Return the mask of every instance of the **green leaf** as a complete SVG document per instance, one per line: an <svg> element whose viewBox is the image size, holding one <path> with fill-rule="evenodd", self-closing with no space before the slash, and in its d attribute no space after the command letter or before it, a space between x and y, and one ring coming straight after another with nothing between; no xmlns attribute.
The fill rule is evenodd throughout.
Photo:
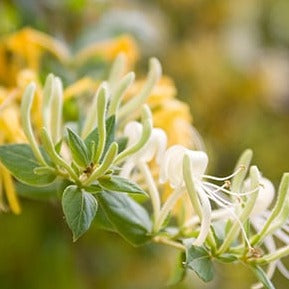
<svg viewBox="0 0 289 289"><path fill-rule="evenodd" d="M117 142L119 147L119 151L117 152L121 153L126 147L128 142L128 138L126 137L121 137L117 139L116 142Z"/></svg>
<svg viewBox="0 0 289 289"><path fill-rule="evenodd" d="M59 184L56 182L54 182L46 186L38 187L28 185L18 182L17 181L15 185L17 194L22 197L34 200L45 201L52 199L56 199L58 196L58 188Z"/></svg>
<svg viewBox="0 0 289 289"><path fill-rule="evenodd" d="M103 191L103 188L97 184L91 184L90 186L86 187L85 188L86 191L90 193L95 194Z"/></svg>
<svg viewBox="0 0 289 289"><path fill-rule="evenodd" d="M72 231L73 235L73 241L75 241L88 230L95 216L97 209L98 205L96 200L93 195L88 193L74 185L71 185L66 188L63 194L62 199L62 206L65 217L68 225Z"/></svg>
<svg viewBox="0 0 289 289"><path fill-rule="evenodd" d="M20 181L26 184L36 186L43 186L49 184L55 180L56 175L51 172L43 175L38 175L33 171L37 168L42 166L37 160L34 155L32 150L29 145L25 144L12 144L10 145L4 145L0 146L0 159L4 166Z"/></svg>
<svg viewBox="0 0 289 289"><path fill-rule="evenodd" d="M186 264L187 268L193 270L198 276L201 279L205 282L208 282L212 280L214 275L213 270L213 266L210 255L204 247L194 246L192 245L187 251L187 259Z"/></svg>
<svg viewBox="0 0 289 289"><path fill-rule="evenodd" d="M136 184L128 179L117 176L113 176L110 178L101 178L98 180L101 187L103 187L105 190L117 192L123 192L133 194L139 194L146 195L147 197L147 193L143 190Z"/></svg>
<svg viewBox="0 0 289 289"><path fill-rule="evenodd" d="M266 274L262 269L260 266L254 265L252 266L250 266L250 268L258 279L263 285L265 288L270 289L275 289L275 288L271 281Z"/></svg>
<svg viewBox="0 0 289 289"><path fill-rule="evenodd" d="M99 206L98 211L97 209L96 215L94 219L93 226L95 226L99 229L108 231L112 232L116 232L116 230L114 226L109 220L106 215L101 206Z"/></svg>
<svg viewBox="0 0 289 289"><path fill-rule="evenodd" d="M86 146L88 151L89 159L92 160L94 155L96 151L97 146L99 138L98 128L96 128L85 138L84 142Z"/></svg>
<svg viewBox="0 0 289 289"><path fill-rule="evenodd" d="M83 140L74 132L71 129L67 128L68 134L68 141L69 145L72 155L74 161L79 165L83 167L86 167L89 162L89 160L87 148Z"/></svg>
<svg viewBox="0 0 289 289"><path fill-rule="evenodd" d="M63 139L62 139L57 143L56 143L55 147L55 151L59 154L60 153L63 142Z"/></svg>
<svg viewBox="0 0 289 289"><path fill-rule="evenodd" d="M110 145L114 140L115 136L115 116L113 115L106 119L106 139L105 146L104 150L103 155L104 156L108 149ZM99 137L98 128L96 128L85 138L84 142L89 152L89 159L93 159L92 158L97 148L98 140L99 142ZM92 142L94 142L96 144L93 146L95 151L92 152L91 150L92 146Z"/></svg>
<svg viewBox="0 0 289 289"><path fill-rule="evenodd" d="M229 253L225 253L219 256L218 257L218 261L225 263L231 263L237 260L239 260L237 259L239 258L234 255Z"/></svg>
<svg viewBox="0 0 289 289"><path fill-rule="evenodd" d="M167 281L167 286L172 286L176 285L182 281L185 278L186 274L186 270L184 265L185 263L186 257L185 252L181 252L177 257L176 264L174 270L171 275L168 282Z"/></svg>
<svg viewBox="0 0 289 289"><path fill-rule="evenodd" d="M140 245L145 243L151 239L151 235L152 225L149 215L145 209L126 194L117 194L105 191L95 195L99 203L106 215L109 220L114 226L118 233L125 239L129 242L134 245Z"/></svg>
<svg viewBox="0 0 289 289"><path fill-rule="evenodd" d="M115 137L115 115L113 115L108 118L107 117L106 124L106 141L104 150L103 155L104 156L112 142L114 141Z"/></svg>

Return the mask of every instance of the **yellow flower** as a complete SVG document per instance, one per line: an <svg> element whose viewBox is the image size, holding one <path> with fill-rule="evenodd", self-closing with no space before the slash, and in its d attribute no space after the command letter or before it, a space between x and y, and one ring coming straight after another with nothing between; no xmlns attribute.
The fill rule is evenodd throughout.
<svg viewBox="0 0 289 289"><path fill-rule="evenodd" d="M24 143L27 141L20 122L20 104L22 95L27 84L31 81L38 81L36 74L30 70L26 69L18 72L15 78L17 87L9 88L0 87L0 144L11 143ZM0 165L0 210L7 210L4 198L4 192L10 208L13 213L18 214L22 211L21 210L14 185L12 176L4 166ZM42 98L40 91L38 91L33 106L33 119L36 127L41 127L41 117L40 113L41 111L40 107Z"/></svg>
<svg viewBox="0 0 289 289"><path fill-rule="evenodd" d="M40 63L41 57L44 51L48 51L58 58L63 61L67 60L69 56L69 52L65 46L60 42L46 34L30 28L24 28L16 33L0 38L0 81L4 83L8 86L15 86L17 76L19 71L25 68L28 68L38 72L40 68Z"/></svg>
<svg viewBox="0 0 289 289"><path fill-rule="evenodd" d="M113 61L120 53L124 53L127 58L127 64L130 69L135 63L139 56L138 48L133 38L128 35L123 35L116 38L107 40L106 41L96 42L93 43L84 48L76 54L74 58L76 63L82 63L86 62L90 58L96 55L102 56L105 60L109 61Z"/></svg>
<svg viewBox="0 0 289 289"><path fill-rule="evenodd" d="M19 114L19 109L14 103L3 106L3 101L0 105L0 144L6 143L25 142L26 139L20 125ZM0 164L0 210L5 210L4 199L3 193L5 193L9 206L14 214L20 214L21 210L13 182L12 176L6 168ZM2 96L3 89L1 94Z"/></svg>
<svg viewBox="0 0 289 289"><path fill-rule="evenodd" d="M181 144L190 148L196 148L194 130L191 124L192 120L188 104L176 99L177 91L172 79L164 75L152 91L147 100L147 103L150 107L153 114L154 126L161 128L168 134L168 145ZM126 99L130 98L137 93L145 82L142 80L135 83L130 90Z"/></svg>
<svg viewBox="0 0 289 289"><path fill-rule="evenodd" d="M0 180L2 181L2 185L0 181L1 188L0 186L0 210L6 209L6 208L3 202L3 193L2 189L4 188L4 189L8 203L11 209L14 214L20 214L21 210L17 196L13 182L12 176L9 172L4 166L0 165Z"/></svg>

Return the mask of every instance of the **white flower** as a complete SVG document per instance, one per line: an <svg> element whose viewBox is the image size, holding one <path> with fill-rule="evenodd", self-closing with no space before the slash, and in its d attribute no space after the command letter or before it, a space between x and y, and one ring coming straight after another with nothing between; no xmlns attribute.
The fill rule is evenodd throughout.
<svg viewBox="0 0 289 289"><path fill-rule="evenodd" d="M271 181L263 177L261 179L261 185L255 205L251 214L250 221L252 225L257 232L261 231L272 212L269 209L270 205L271 205L275 195L275 189ZM276 251L277 247L274 238L278 239L280 241L285 245L289 245L289 220L280 228L274 231L272 235L268 235L264 240L264 246L268 253L272 253ZM268 266L267 271L267 275L269 279L271 279L277 267L282 274L289 280L289 271L280 260L272 262ZM254 289L261 288L263 285L259 283L253 286ZM244 183L245 189L247 185L247 179Z"/></svg>
<svg viewBox="0 0 289 289"><path fill-rule="evenodd" d="M255 204L251 213L251 217L254 217L267 210L271 204L274 198L275 194L275 189L271 181L263 177L261 177L260 184L260 186ZM249 191L249 179L246 179L244 183L245 191Z"/></svg>
<svg viewBox="0 0 289 289"><path fill-rule="evenodd" d="M153 128L151 135L149 139L145 145L137 152L130 157L129 157L124 166L123 172L121 173L127 177L129 176L133 168L138 166L138 164L143 163L147 163L151 161L155 158L158 164L161 161L166 148L167 142L167 137L165 133L162 129L158 128ZM141 137L143 128L141 123L133 121L128 123L125 127L124 132L124 136L128 137L128 147L136 144Z"/></svg>
<svg viewBox="0 0 289 289"><path fill-rule="evenodd" d="M140 172L146 183L147 184L152 203L154 215L154 225L159 218L161 204L159 192L149 167L148 163L154 159L155 159L158 164L162 161L164 153L166 148L167 142L167 137L165 133L162 129L157 128L153 128L150 136L146 144L139 150L128 158L125 163L122 169L120 174L122 177L131 178L132 173L135 171L138 173ZM127 124L124 130L124 134L128 139L128 147L133 146L139 141L143 132L143 125L135 121L132 121Z"/></svg>
<svg viewBox="0 0 289 289"><path fill-rule="evenodd" d="M208 157L206 153L202 151L192 151L188 149L181 145L174 145L165 152L163 160L161 164L160 171L160 182L164 184L167 180L173 188L180 187L184 186L183 167L183 159L185 154L188 154L193 161L191 162L193 172L195 177L200 178L204 175L208 162Z"/></svg>
<svg viewBox="0 0 289 289"><path fill-rule="evenodd" d="M205 173L208 163L208 157L206 153L202 151L192 151L180 145L171 146L166 152L160 169L160 182L164 183L168 181L174 189L186 187L188 193L190 197L193 206L201 223L200 232L194 243L196 245L202 245L208 234L210 229L212 214L212 208L210 202L210 200L214 201L218 206L225 209L230 215L237 219L239 219L234 212L235 208L235 204L225 197L224 194L236 195L225 188L228 186L228 182L221 186L205 181L206 177L208 179L226 181L236 174L241 170L237 170L234 174L224 178L218 178L205 175ZM240 226L242 227L241 221Z"/></svg>

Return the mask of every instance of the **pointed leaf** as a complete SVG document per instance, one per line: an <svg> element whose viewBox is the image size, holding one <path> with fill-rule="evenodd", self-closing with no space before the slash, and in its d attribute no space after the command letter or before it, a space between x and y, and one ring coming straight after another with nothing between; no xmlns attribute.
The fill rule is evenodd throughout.
<svg viewBox="0 0 289 289"><path fill-rule="evenodd" d="M106 119L106 141L104 150L103 155L104 156L108 149L110 145L114 140L115 136L115 116L113 115ZM92 143L93 142L95 143L94 148L94 150L96 150L99 138L98 128L96 128L85 138L84 142L89 152L89 158L91 159L96 151L92 152L91 153Z"/></svg>
<svg viewBox="0 0 289 289"><path fill-rule="evenodd" d="M92 160L94 155L96 151L97 146L99 138L98 128L95 128L85 139L84 141L88 151L88 155L90 160Z"/></svg>
<svg viewBox="0 0 289 289"><path fill-rule="evenodd" d="M65 217L68 225L72 231L73 235L73 241L75 241L88 230L95 216L97 209L97 202L93 195L88 193L74 185L71 185L66 188L63 194L62 199L62 206Z"/></svg>
<svg viewBox="0 0 289 289"><path fill-rule="evenodd" d="M105 147L103 155L106 153L109 147L114 140L115 138L115 115L113 115L108 118L107 117L106 124L106 140Z"/></svg>
<svg viewBox="0 0 289 289"><path fill-rule="evenodd" d="M114 225L115 228L121 236L129 242L134 245L139 245L143 244L148 241L151 237L151 233L152 225L149 215L145 209L126 194L117 194L105 191L95 195L98 201L110 222Z"/></svg>
<svg viewBox="0 0 289 289"><path fill-rule="evenodd" d="M198 276L200 278L205 282L208 282L212 280L214 274L213 270L213 266L210 255L208 253L204 247L192 246L187 250L187 262L186 264L187 268L193 270Z"/></svg>
<svg viewBox="0 0 289 289"><path fill-rule="evenodd" d="M116 142L118 143L119 149L119 153L121 153L126 147L128 142L128 138L126 137L121 137L117 139Z"/></svg>
<svg viewBox="0 0 289 289"><path fill-rule="evenodd" d="M186 269L184 265L186 260L186 257L185 252L181 252L177 257L176 264L174 270L171 275L169 281L167 282L167 286L172 286L176 285L182 281L185 278L186 274Z"/></svg>
<svg viewBox="0 0 289 289"><path fill-rule="evenodd" d="M45 201L52 199L56 199L58 195L58 186L57 182L54 182L46 186L38 187L27 185L16 181L15 185L16 191L19 196L30 199L34 200L38 200Z"/></svg>
<svg viewBox="0 0 289 289"><path fill-rule="evenodd" d="M89 162L88 153L86 146L83 140L74 132L71 129L67 128L68 134L68 141L69 145L72 155L74 161L79 165L83 167L86 167Z"/></svg>
<svg viewBox="0 0 289 289"><path fill-rule="evenodd" d="M112 232L116 232L116 230L113 224L110 222L101 206L99 206L99 207L96 214L94 221L93 226L95 226L99 229L108 231Z"/></svg>
<svg viewBox="0 0 289 289"><path fill-rule="evenodd" d="M105 190L117 192L122 192L134 194L138 194L147 195L147 193L143 190L136 184L129 180L118 176L113 176L110 178L103 178L99 179L99 182L100 186L104 188Z"/></svg>
<svg viewBox="0 0 289 289"><path fill-rule="evenodd" d="M34 155L32 150L29 145L25 144L12 144L10 145L4 145L0 146L0 159L2 163L12 174L16 178L20 181L26 184L36 186L43 186L52 183L56 177L56 175L48 171L46 174L39 175L35 173L35 169L42 166L37 160Z"/></svg>
<svg viewBox="0 0 289 289"><path fill-rule="evenodd" d="M270 289L275 289L275 288L271 281L266 274L262 269L261 267L257 266L250 266L251 270L253 271L255 275L262 284L263 284L265 288Z"/></svg>

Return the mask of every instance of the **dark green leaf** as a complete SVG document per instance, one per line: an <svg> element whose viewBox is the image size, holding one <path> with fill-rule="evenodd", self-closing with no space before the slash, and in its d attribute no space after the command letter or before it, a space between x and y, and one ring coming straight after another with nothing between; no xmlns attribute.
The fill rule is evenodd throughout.
<svg viewBox="0 0 289 289"><path fill-rule="evenodd" d="M93 195L88 193L74 185L71 185L66 188L63 194L62 201L62 206L65 217L68 224L73 233L73 241L75 241L89 229L91 223L95 216L97 209L97 202Z"/></svg>
<svg viewBox="0 0 289 289"><path fill-rule="evenodd" d="M117 192L122 192L134 194L138 194L147 195L147 193L143 190L136 184L129 180L118 176L113 176L110 178L103 178L99 179L99 183L101 187L102 187L106 190Z"/></svg>
<svg viewBox="0 0 289 289"><path fill-rule="evenodd" d="M56 176L52 173L48 173L44 175L37 175L34 171L36 167L41 167L41 164L39 164L34 155L32 150L29 145L25 144L12 144L10 145L4 145L0 146L0 159L4 166L20 181L29 185L38 186L43 186L49 184L55 180Z"/></svg>
<svg viewBox="0 0 289 289"><path fill-rule="evenodd" d="M115 138L115 116L113 115L106 120L106 141L103 156L106 153L109 147L114 140Z"/></svg>
<svg viewBox="0 0 289 289"><path fill-rule="evenodd" d="M187 259L186 264L187 268L193 270L198 276L200 278L205 282L210 282L213 278L213 266L210 255L208 254L207 250L203 247L194 246L192 245L187 251Z"/></svg>
<svg viewBox="0 0 289 289"><path fill-rule="evenodd" d="M114 140L115 136L115 116L113 115L106 120L106 141L104 150L103 155L104 156L108 149L110 145ZM93 146L95 151L97 148L98 141L99 139L98 128L95 128L86 138L84 141L84 143L85 143L89 153L89 159L93 159L92 158L95 152L91 151L91 150ZM96 145L92 146L92 142L96 143L94 144Z"/></svg>
<svg viewBox="0 0 289 289"><path fill-rule="evenodd" d="M79 165L83 167L85 167L88 165L89 161L88 152L85 144L83 140L74 132L71 129L67 128L68 134L68 141L69 145L72 155L74 161Z"/></svg>
<svg viewBox="0 0 289 289"><path fill-rule="evenodd" d="M256 265L252 265L251 267L250 265L251 270L253 271L255 275L258 279L264 286L265 288L270 289L275 289L275 288L271 281L266 274L262 269L262 268Z"/></svg>
<svg viewBox="0 0 289 289"><path fill-rule="evenodd" d="M126 137L121 137L116 140L116 141L118 145L118 152L121 153L126 147L128 142L128 138Z"/></svg>
<svg viewBox="0 0 289 289"><path fill-rule="evenodd" d="M143 244L148 241L151 237L151 233L152 225L149 215L145 209L126 194L117 194L105 191L95 195L105 213L109 220L114 226L120 235L133 245L139 245Z"/></svg>
<svg viewBox="0 0 289 289"><path fill-rule="evenodd" d="M101 206L99 206L98 211L97 209L96 215L94 219L93 226L95 226L100 229L112 232L116 232L116 230L112 223L109 220L103 210Z"/></svg>
<svg viewBox="0 0 289 289"><path fill-rule="evenodd" d="M85 139L84 141L88 151L89 159L92 160L96 150L99 138L98 129L99 128L95 128Z"/></svg>

